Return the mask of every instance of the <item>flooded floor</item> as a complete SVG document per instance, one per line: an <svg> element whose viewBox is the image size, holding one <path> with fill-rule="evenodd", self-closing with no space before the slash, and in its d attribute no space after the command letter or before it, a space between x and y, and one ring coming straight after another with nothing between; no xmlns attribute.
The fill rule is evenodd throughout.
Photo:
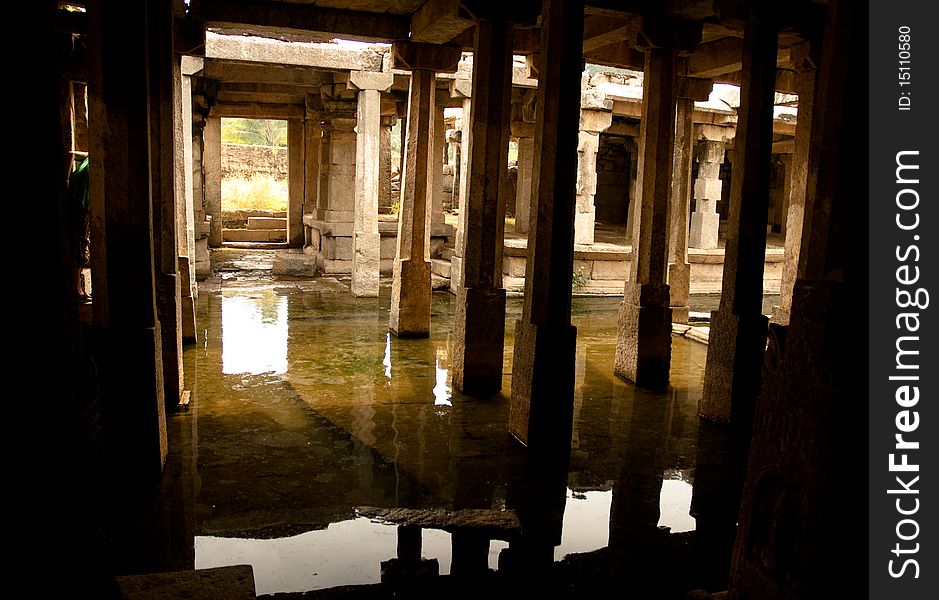
<svg viewBox="0 0 939 600"><path fill-rule="evenodd" d="M660 394L641 390L612 374L618 298L574 299L573 321L578 330L573 430L569 460L532 466L523 447L506 432L514 324L521 311L521 299L508 300L503 393L489 398L467 398L451 388L449 378L455 298L446 292L433 295L431 337L401 341L387 332L389 297L356 300L335 281L309 285L249 279L240 284L208 286L197 299L200 342L186 351L188 389L193 390L190 410L173 418L183 422L183 485L191 485L191 501L182 506L194 528L193 544L196 568L251 563L259 595L344 587L346 597L365 591L375 598L403 588L478 590L480 594L542 586L573 596L618 585L624 597L681 598L693 588L720 590L725 586L735 526L738 464L731 460L726 432L702 422L696 416L707 346L673 337L671 387ZM396 514L378 509L409 509Z"/></svg>

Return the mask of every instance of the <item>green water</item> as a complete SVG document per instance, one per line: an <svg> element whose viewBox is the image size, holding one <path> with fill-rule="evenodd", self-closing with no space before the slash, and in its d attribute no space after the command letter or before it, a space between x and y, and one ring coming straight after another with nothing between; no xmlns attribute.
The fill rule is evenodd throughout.
<svg viewBox="0 0 939 600"><path fill-rule="evenodd" d="M508 300L502 393L488 398L467 398L450 388L454 296L434 293L430 338L399 340L387 332L389 298L355 299L348 294L269 286L202 293L197 302L200 343L187 351L187 361L197 366L190 376L196 568L252 563L259 594L379 582L382 562L396 556L396 526L356 516L355 507L511 511L519 515L522 530L491 536L464 549L461 534L423 528L421 556L437 559L440 574L462 571L469 565L496 570L510 543L524 548L537 538L555 573L580 591L604 581L627 581L641 589L660 589L662 597L679 597L688 589L722 584L733 539L732 480L723 431L700 424L695 410L701 393L706 346L673 336L671 386L659 394L641 390L612 374L618 298L574 299L572 320L578 329L573 428L569 468L552 487L526 474L526 451L506 432L514 326L522 301Z"/></svg>

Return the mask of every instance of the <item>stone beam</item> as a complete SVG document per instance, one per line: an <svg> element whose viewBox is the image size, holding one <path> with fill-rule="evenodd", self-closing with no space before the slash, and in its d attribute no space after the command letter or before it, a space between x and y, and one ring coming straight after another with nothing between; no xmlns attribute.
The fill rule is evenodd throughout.
<svg viewBox="0 0 939 600"><path fill-rule="evenodd" d="M644 64L644 58L642 52L636 49L634 43L630 41L622 41L597 48L591 51L586 51L582 54L587 63L618 67L642 71Z"/></svg>
<svg viewBox="0 0 939 600"><path fill-rule="evenodd" d="M281 93L260 93L224 90L219 90L216 99L216 103L247 103L279 105L298 105L303 106L305 102L305 98L302 92L289 94Z"/></svg>
<svg viewBox="0 0 939 600"><path fill-rule="evenodd" d="M333 43L314 43L296 42L290 43L264 38L253 38L241 36L210 34L206 35L206 57L248 62L254 62L315 67L320 69L378 71L382 71L382 53L367 48L353 49Z"/></svg>
<svg viewBox="0 0 939 600"><path fill-rule="evenodd" d="M311 93L313 89L318 89L318 85L314 86L307 86L290 84L274 83L242 82L230 82L220 81L218 87L218 92L228 92L263 95L268 94L293 95L302 95L307 93Z"/></svg>
<svg viewBox="0 0 939 600"><path fill-rule="evenodd" d="M637 24L634 19L616 19L598 15L587 15L585 19L585 26L583 47L585 52L591 52L610 45L621 42L635 43Z"/></svg>
<svg viewBox="0 0 939 600"><path fill-rule="evenodd" d="M456 73L462 54L462 50L459 46L430 44L411 42L395 42L392 46L392 65L394 69L411 70L426 70L441 73Z"/></svg>
<svg viewBox="0 0 939 600"><path fill-rule="evenodd" d="M207 78L229 83L247 83L310 86L315 87L323 84L332 82L332 73L294 66L270 64L234 62L223 59L205 59L202 75Z"/></svg>
<svg viewBox="0 0 939 600"><path fill-rule="evenodd" d="M715 41L700 44L689 57L689 74L698 77L716 77L733 73L739 73L742 67L743 40L739 38L723 38ZM788 48L780 48L777 52L777 66L782 66L790 64L790 52ZM739 82L739 78L729 83Z"/></svg>
<svg viewBox="0 0 939 600"><path fill-rule="evenodd" d="M209 115L215 117L239 118L282 119L303 119L305 111L303 104L297 105L272 105L261 103L244 103L224 102L213 105Z"/></svg>
<svg viewBox="0 0 939 600"><path fill-rule="evenodd" d="M241 26L249 26L253 29L281 32L290 30L324 32L366 41L390 41L409 38L410 20L406 17L386 13L351 11L296 3L280 2L269 2L258 0L201 0L192 4L191 13L194 18L204 21L206 27L223 28L237 28Z"/></svg>
<svg viewBox="0 0 939 600"><path fill-rule="evenodd" d="M426 3L411 16L410 25L411 34L410 39L416 42L442 44L452 40L474 25L472 17L460 3L449 0L431 0Z"/></svg>

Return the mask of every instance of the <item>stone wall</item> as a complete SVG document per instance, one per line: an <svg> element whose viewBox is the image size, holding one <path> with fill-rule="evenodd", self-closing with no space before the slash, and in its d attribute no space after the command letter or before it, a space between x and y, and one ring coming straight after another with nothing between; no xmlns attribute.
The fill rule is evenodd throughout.
<svg viewBox="0 0 939 600"><path fill-rule="evenodd" d="M249 176L254 173L273 176L277 180L287 180L288 175L287 148L283 147L247 145L242 144L222 143L222 175L223 179Z"/></svg>

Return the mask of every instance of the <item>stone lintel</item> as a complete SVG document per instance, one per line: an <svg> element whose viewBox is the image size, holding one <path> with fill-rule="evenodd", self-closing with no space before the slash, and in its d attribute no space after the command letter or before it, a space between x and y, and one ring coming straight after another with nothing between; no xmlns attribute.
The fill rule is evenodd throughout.
<svg viewBox="0 0 939 600"><path fill-rule="evenodd" d="M356 90L371 90L386 91L394 84L394 75L391 73L383 73L363 71L353 71L349 73L347 83L349 89Z"/></svg>
<svg viewBox="0 0 939 600"><path fill-rule="evenodd" d="M442 44L448 42L474 25L473 17L460 3L447 0L429 0L411 16L411 39L415 42L434 44Z"/></svg>
<svg viewBox="0 0 939 600"><path fill-rule="evenodd" d="M678 77L677 84L677 98L686 98L701 102L707 101L713 88L713 79L707 79L688 77Z"/></svg>
<svg viewBox="0 0 939 600"><path fill-rule="evenodd" d="M271 40L262 38L215 34L209 33L206 37L206 57L227 59L248 62L254 62L313 67L323 69L381 71L382 61L382 53L369 49L353 49L333 43L284 43L278 40Z"/></svg>
<svg viewBox="0 0 939 600"><path fill-rule="evenodd" d="M457 46L400 41L393 43L391 52L393 68L407 70L426 70L443 73L455 73L462 54L462 49Z"/></svg>
<svg viewBox="0 0 939 600"><path fill-rule="evenodd" d="M597 133L602 132L609 128L612 123L612 112L603 110L587 109L582 108L580 112L580 117L579 130Z"/></svg>

